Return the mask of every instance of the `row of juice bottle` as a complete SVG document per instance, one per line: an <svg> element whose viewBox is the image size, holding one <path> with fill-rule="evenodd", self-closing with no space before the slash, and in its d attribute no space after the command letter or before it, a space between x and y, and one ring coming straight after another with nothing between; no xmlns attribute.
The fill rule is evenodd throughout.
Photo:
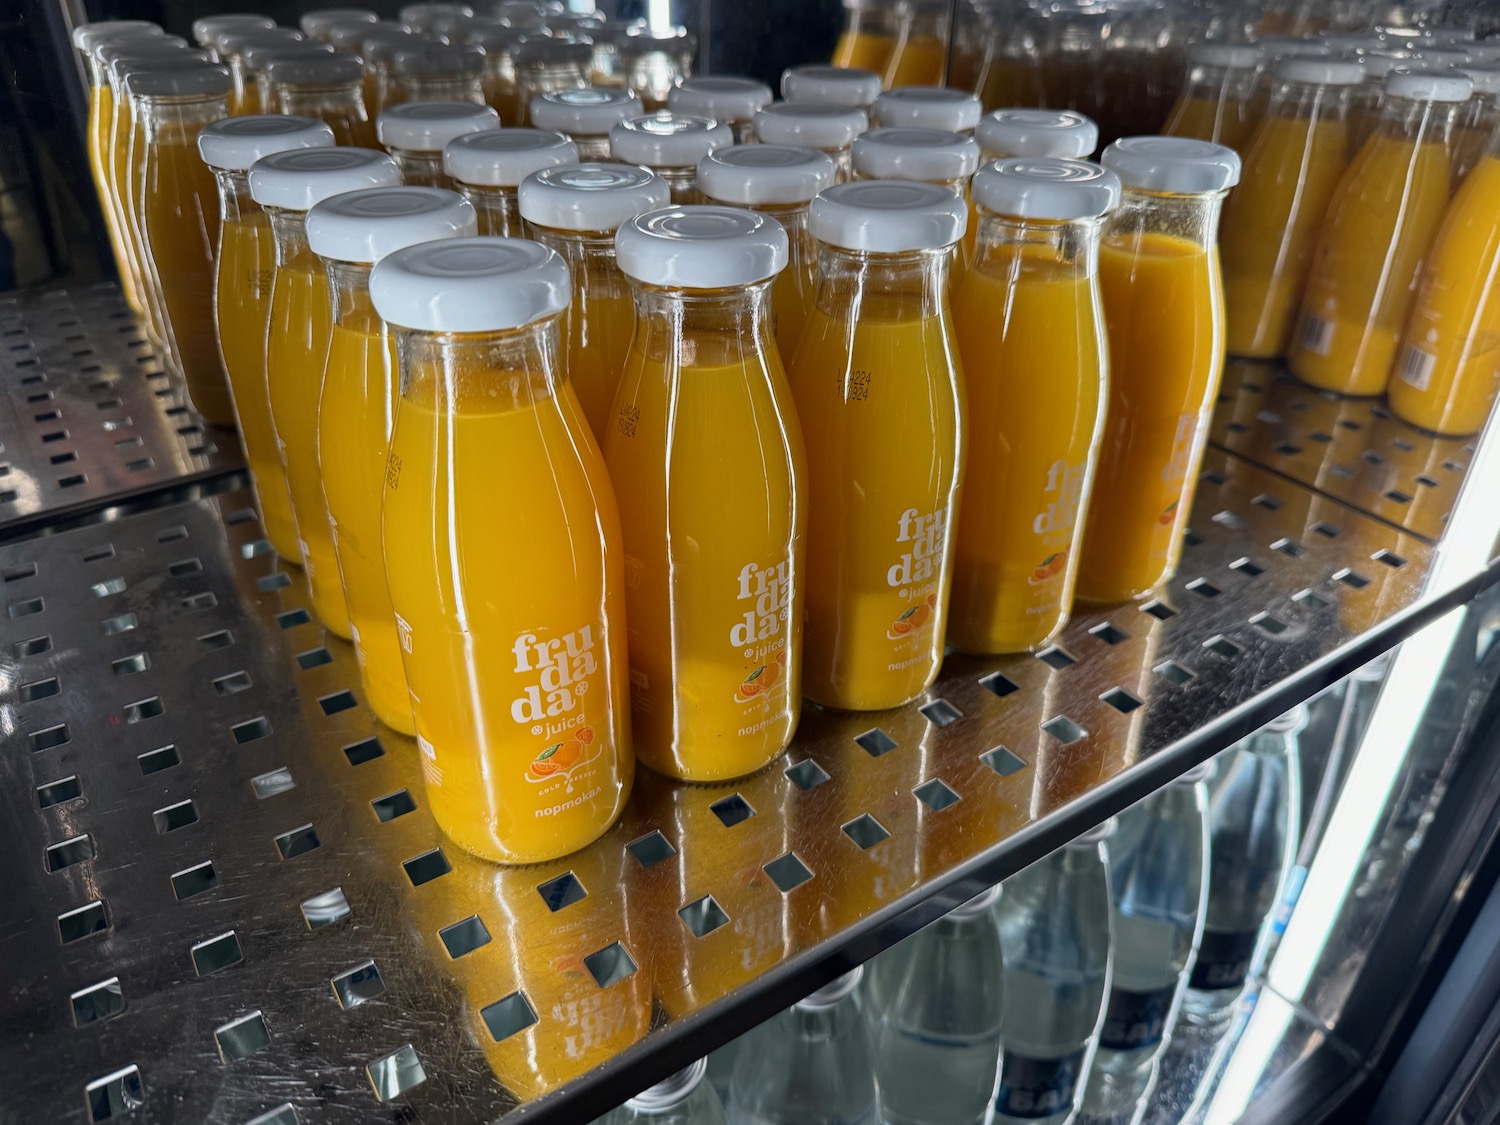
<svg viewBox="0 0 1500 1125"><path fill-rule="evenodd" d="M437 821L469 851L517 863L565 854L597 837L615 820L631 781L630 701L640 758L671 776L714 781L757 770L789 744L804 693L826 706L877 710L911 701L935 679L946 641L977 652L1022 651L1042 643L1064 623L1074 594L1115 601L1146 593L1173 570L1222 360L1222 312L1212 244L1219 203L1239 169L1233 152L1206 142L1146 137L1116 142L1099 164L1043 156L988 164L972 189L983 216L971 263L961 251L976 142L932 129L885 129L892 173L943 167L940 181L878 179L838 185L827 154L780 145L713 146L720 123L671 113L617 122L611 144L637 130L677 153L688 142L708 149L688 190L771 211L668 203L666 178L627 164L574 164L565 137L497 128L492 110L469 103L413 103L384 110L378 125L394 155L336 146L327 124L291 115L222 117L227 78L223 67L146 59L121 72L147 123L142 175L143 280L215 297L219 337L272 545L305 567L315 609L328 630L354 639L371 705L387 724L418 735ZM528 232L541 240L430 241L477 231L474 206L446 189L394 185L436 176L434 144L445 149L513 181L516 152L546 164L515 191ZM787 269L791 229L816 243L817 280L775 314L807 317L785 375L773 334L773 280ZM580 398L586 357L609 338L632 341L589 411ZM1064 117L1011 130L1077 145L1083 123ZM209 167L219 179L220 245L193 274L214 204ZM181 127L162 133L151 124L169 107ZM401 330L399 380L387 324ZM954 104L938 90L913 103ZM554 342L563 318L572 347Z"/></svg>
<svg viewBox="0 0 1500 1125"><path fill-rule="evenodd" d="M1266 956L1297 847L1300 796L1298 738L1307 710L1298 708L1133 806L1112 821L1038 861L688 1069L639 1095L601 1120L607 1125L649 1121L660 1125L949 1125L988 1122L998 1125L1125 1125L1145 1116L1179 1017L1222 1034L1254 966Z"/></svg>

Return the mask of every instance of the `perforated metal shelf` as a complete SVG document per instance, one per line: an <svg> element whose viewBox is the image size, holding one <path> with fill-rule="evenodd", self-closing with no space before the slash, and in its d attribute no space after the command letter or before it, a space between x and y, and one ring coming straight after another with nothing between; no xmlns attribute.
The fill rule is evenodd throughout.
<svg viewBox="0 0 1500 1125"><path fill-rule="evenodd" d="M136 1120L309 1121L528 1119L581 1122L698 1056L1204 758L1481 587L1488 574L1424 592L1432 551L1423 541L1228 455L1210 452L1180 575L1157 600L1081 615L1048 652L993 661L951 656L935 688L910 708L858 716L808 708L792 750L761 773L725 787L675 785L642 769L623 819L599 844L558 862L508 870L470 859L445 840L428 814L414 744L381 728L360 701L353 652L313 622L300 578L269 551L244 492L179 504L0 548L4 755L0 755L0 847L11 891L0 928L0 1089L18 1119L82 1123L136 1111Z"/></svg>
<svg viewBox="0 0 1500 1125"><path fill-rule="evenodd" d="M74 512L161 488L221 475L244 464L233 433L208 429L193 411L178 379L167 371L113 282L0 296L0 537Z"/></svg>

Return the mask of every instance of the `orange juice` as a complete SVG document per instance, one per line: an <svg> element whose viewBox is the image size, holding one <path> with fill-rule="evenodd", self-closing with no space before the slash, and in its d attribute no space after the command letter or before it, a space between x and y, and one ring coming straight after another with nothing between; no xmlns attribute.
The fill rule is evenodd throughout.
<svg viewBox="0 0 1500 1125"><path fill-rule="evenodd" d="M1301 307L1301 316L1288 358L1293 374L1315 387L1353 395L1379 395L1385 390L1401 334L1415 296L1422 263L1449 203L1450 157L1447 141L1455 108L1468 95L1466 78L1397 72L1386 79L1387 103L1380 126L1340 180L1323 223ZM1422 97L1429 92L1443 94L1448 101Z"/></svg>
<svg viewBox="0 0 1500 1125"><path fill-rule="evenodd" d="M1493 151L1479 160L1454 198L1424 266L1413 311L1405 331L1402 351L1387 392L1392 410L1408 422L1442 434L1462 435L1480 432L1489 416L1500 388L1500 220L1500 158Z"/></svg>
<svg viewBox="0 0 1500 1125"><path fill-rule="evenodd" d="M320 118L332 128L338 146L378 148L375 128L365 107L362 85L365 70L357 58L337 54L294 58L273 58L265 70L275 112Z"/></svg>
<svg viewBox="0 0 1500 1125"><path fill-rule="evenodd" d="M1079 517L1087 508L1102 427L1107 358L1096 266L1099 219L1119 198L1118 178L1095 166L1063 158L1013 159L986 166L976 175L975 192L985 203L978 253L952 302L968 394L969 453L956 542L949 643L964 651L991 653L1026 651L1044 643L1067 620L1078 564L1076 544Z"/></svg>
<svg viewBox="0 0 1500 1125"><path fill-rule="evenodd" d="M833 66L844 68L855 68L873 71L883 74L894 50L895 38L893 34L870 31L844 31L838 41L831 62Z"/></svg>
<svg viewBox="0 0 1500 1125"><path fill-rule="evenodd" d="M624 620L625 583L618 512L604 463L564 374L555 368L557 319L569 292L566 270L555 254L525 240L451 239L396 251L377 264L370 280L375 308L387 322L409 328L401 347L403 389L384 480L383 543L431 811L457 845L490 860L527 864L567 854L597 839L618 817L634 777L629 728Z"/></svg>
<svg viewBox="0 0 1500 1125"><path fill-rule="evenodd" d="M1230 354L1263 358L1280 356L1288 345L1323 218L1347 163L1348 131L1345 115L1349 90L1360 80L1359 64L1292 58L1277 65L1278 87L1270 113L1256 130L1245 159L1243 181L1226 203L1220 239L1225 285L1227 346Z"/></svg>
<svg viewBox="0 0 1500 1125"><path fill-rule="evenodd" d="M1161 132L1168 135L1214 142L1243 152L1256 123L1255 100L1260 55L1255 47L1205 43L1194 45L1189 54L1189 77L1183 92L1169 114Z"/></svg>
<svg viewBox="0 0 1500 1125"><path fill-rule="evenodd" d="M941 186L903 182L859 182L831 187L813 202L809 222L820 243L819 288L791 369L791 382L807 444L809 504L804 694L823 705L855 710L887 709L909 701L933 681L940 666L952 569L952 543L964 454L962 375L946 299L949 249L962 235L968 209Z"/></svg>
<svg viewBox="0 0 1500 1125"><path fill-rule="evenodd" d="M617 236L621 269L634 280L641 319L614 402L605 442L606 463L617 489L625 541L633 730L638 758L660 772L693 781L723 780L755 772L786 748L796 727L800 705L805 470L800 430L769 328L769 272L785 268L787 237L776 221L727 207L649 212L625 224Z"/></svg>

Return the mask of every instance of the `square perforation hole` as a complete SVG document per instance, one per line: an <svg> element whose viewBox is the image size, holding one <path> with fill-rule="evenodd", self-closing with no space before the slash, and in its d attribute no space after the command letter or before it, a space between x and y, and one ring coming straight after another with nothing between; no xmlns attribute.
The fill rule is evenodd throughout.
<svg viewBox="0 0 1500 1125"><path fill-rule="evenodd" d="M272 592L290 585L291 581L290 576L285 572L278 571L261 577L257 579L257 587L264 592Z"/></svg>
<svg viewBox="0 0 1500 1125"><path fill-rule="evenodd" d="M105 635L118 635L135 630L139 627L139 621L137 615L133 612L127 612L102 619L102 627Z"/></svg>
<svg viewBox="0 0 1500 1125"><path fill-rule="evenodd" d="M487 944L492 940L489 932L480 918L476 914L439 930L439 937L450 957L456 960Z"/></svg>
<svg viewBox="0 0 1500 1125"><path fill-rule="evenodd" d="M1341 534L1341 529L1336 526L1322 521L1312 524L1311 530L1315 533L1325 538L1331 539L1336 538Z"/></svg>
<svg viewBox="0 0 1500 1125"><path fill-rule="evenodd" d="M118 576L91 584L90 590L93 595L101 598L116 595L126 590L127 582L123 577Z"/></svg>
<svg viewBox="0 0 1500 1125"><path fill-rule="evenodd" d="M153 822L158 834L166 834L186 827L198 822L199 815L192 800L188 799L152 812Z"/></svg>
<svg viewBox="0 0 1500 1125"><path fill-rule="evenodd" d="M934 778L914 788L913 793L919 801L932 811L941 811L956 803L961 799L958 793L940 779Z"/></svg>
<svg viewBox="0 0 1500 1125"><path fill-rule="evenodd" d="M114 977L73 993L70 998L75 1026L79 1027L104 1020L123 1013L126 1006L122 985L118 977Z"/></svg>
<svg viewBox="0 0 1500 1125"><path fill-rule="evenodd" d="M1293 596L1293 601L1306 608L1317 611L1327 610L1333 607L1333 602L1310 589L1304 589Z"/></svg>
<svg viewBox="0 0 1500 1125"><path fill-rule="evenodd" d="M160 717L165 711L164 703L158 696L129 703L122 710L127 724L136 724L153 718Z"/></svg>
<svg viewBox="0 0 1500 1125"><path fill-rule="evenodd" d="M1267 510L1273 511L1278 510L1283 506L1282 501L1269 494L1263 493L1256 496L1252 499L1252 503Z"/></svg>
<svg viewBox="0 0 1500 1125"><path fill-rule="evenodd" d="M494 1042L501 1042L535 1025L539 1021L527 997L519 991L510 994L482 1008L480 1012L481 1019Z"/></svg>
<svg viewBox="0 0 1500 1125"><path fill-rule="evenodd" d="M240 549L241 558L252 559L273 553L274 549L269 540L263 538L242 545Z"/></svg>
<svg viewBox="0 0 1500 1125"><path fill-rule="evenodd" d="M537 886L537 890L551 913L555 913L587 897L587 890L571 871Z"/></svg>
<svg viewBox="0 0 1500 1125"><path fill-rule="evenodd" d="M14 642L11 647L13 655L18 659L42 654L51 650L53 646L51 635L43 635Z"/></svg>
<svg viewBox="0 0 1500 1125"><path fill-rule="evenodd" d="M356 766L366 763L382 756L385 752L377 737L371 737L344 746L343 751L352 766Z"/></svg>
<svg viewBox="0 0 1500 1125"><path fill-rule="evenodd" d="M226 1064L253 1054L269 1045L269 1033L261 1012L257 1011L216 1028L214 1034L222 1061Z"/></svg>
<svg viewBox="0 0 1500 1125"><path fill-rule="evenodd" d="M1275 540L1271 545L1271 549L1288 557L1296 558L1306 553L1306 548L1294 541L1286 538Z"/></svg>
<svg viewBox="0 0 1500 1125"><path fill-rule="evenodd" d="M299 908L310 931L332 925L350 916L352 911L342 887L335 887L327 891L319 893L303 901Z"/></svg>
<svg viewBox="0 0 1500 1125"><path fill-rule="evenodd" d="M184 609L193 610L203 610L215 608L218 604L215 594L206 591L183 598L180 604Z"/></svg>
<svg viewBox="0 0 1500 1125"><path fill-rule="evenodd" d="M284 630L308 623L312 620L308 611L301 608L280 612L276 616L277 625Z"/></svg>
<svg viewBox="0 0 1500 1125"><path fill-rule="evenodd" d="M937 728L943 728L959 720L963 715L961 711L945 699L938 698L919 706L918 711Z"/></svg>
<svg viewBox="0 0 1500 1125"><path fill-rule="evenodd" d="M295 788L296 783L289 769L283 766L255 776L250 779L250 785L257 799L264 800Z"/></svg>
<svg viewBox="0 0 1500 1125"><path fill-rule="evenodd" d="M351 691L345 689L319 698L318 702L324 714L329 716L357 707L357 699Z"/></svg>
<svg viewBox="0 0 1500 1125"><path fill-rule="evenodd" d="M1214 514L1211 518L1213 522L1230 529L1240 529L1246 526L1246 520L1234 512L1226 509Z"/></svg>
<svg viewBox="0 0 1500 1125"><path fill-rule="evenodd" d="M898 744L882 729L877 727L856 736L854 740L862 749L872 757L879 757L897 748Z"/></svg>
<svg viewBox="0 0 1500 1125"><path fill-rule="evenodd" d="M619 942L615 942L583 958L585 966L600 988L607 988L632 976L637 970L638 966L624 945Z"/></svg>
<svg viewBox="0 0 1500 1125"><path fill-rule="evenodd" d="M703 938L730 922L729 917L710 894L679 909L678 916L696 938Z"/></svg>
<svg viewBox="0 0 1500 1125"><path fill-rule="evenodd" d="M1203 539L1190 528L1185 528L1183 532L1183 542L1186 547L1193 547L1202 543Z"/></svg>
<svg viewBox="0 0 1500 1125"><path fill-rule="evenodd" d="M55 873L94 858L95 852L93 841L89 835L83 834L46 847L45 852L46 867L49 872Z"/></svg>
<svg viewBox="0 0 1500 1125"><path fill-rule="evenodd" d="M239 670L232 673L216 678L212 682L215 692L220 696L228 696L249 690L254 686L250 676L244 670Z"/></svg>
<svg viewBox="0 0 1500 1125"><path fill-rule="evenodd" d="M789 780L801 790L808 791L830 780L830 775L814 761L808 759L790 766L784 771Z"/></svg>
<svg viewBox="0 0 1500 1125"><path fill-rule="evenodd" d="M191 946L191 954L197 975L203 977L244 962L244 954L236 933L231 930Z"/></svg>
<svg viewBox="0 0 1500 1125"><path fill-rule="evenodd" d="M1060 715L1041 723L1041 729L1054 738L1065 745L1070 745L1088 736L1088 731L1069 717Z"/></svg>
<svg viewBox="0 0 1500 1125"><path fill-rule="evenodd" d="M223 520L226 526L234 526L244 523L254 522L258 519L255 511L252 507L241 507L225 514Z"/></svg>
<svg viewBox="0 0 1500 1125"><path fill-rule="evenodd" d="M10 583L24 580L36 576L39 570L36 563L27 563L8 568L0 572L0 581Z"/></svg>
<svg viewBox="0 0 1500 1125"><path fill-rule="evenodd" d="M643 869L648 869L676 855L676 849L660 831L654 831L627 844L626 848Z"/></svg>
<svg viewBox="0 0 1500 1125"><path fill-rule="evenodd" d="M221 629L198 637L197 641L200 649L204 651L213 651L229 647L235 643L233 635L228 629Z"/></svg>
<svg viewBox="0 0 1500 1125"><path fill-rule="evenodd" d="M151 665L148 654L142 652L119 658L112 661L110 665L115 676L124 676L141 673L149 669Z"/></svg>
<svg viewBox="0 0 1500 1125"><path fill-rule="evenodd" d="M1181 685L1194 678L1195 673L1184 666L1169 660L1158 665L1153 669L1155 673L1175 685Z"/></svg>
<svg viewBox="0 0 1500 1125"><path fill-rule="evenodd" d="M77 774L35 787L39 808L49 808L67 801L78 799L82 796L81 780Z"/></svg>
<svg viewBox="0 0 1500 1125"><path fill-rule="evenodd" d="M1186 589L1204 598L1214 598L1220 595L1220 589L1202 577L1189 581L1186 585Z"/></svg>
<svg viewBox="0 0 1500 1125"><path fill-rule="evenodd" d="M300 669L307 670L331 663L333 658L329 650L325 647L320 647L297 654L296 659Z"/></svg>
<svg viewBox="0 0 1500 1125"><path fill-rule="evenodd" d="M64 944L70 944L96 933L106 931L109 925L104 903L98 899L85 905L56 916L60 940Z"/></svg>
<svg viewBox="0 0 1500 1125"><path fill-rule="evenodd" d="M1414 479L1416 484L1421 487L1428 488L1434 488L1439 486L1439 480L1425 474L1419 474Z"/></svg>
<svg viewBox="0 0 1500 1125"><path fill-rule="evenodd" d="M43 598L38 597L11 602L7 606L7 616L12 619L16 619L41 613L45 608L45 602Z"/></svg>
<svg viewBox="0 0 1500 1125"><path fill-rule="evenodd" d="M997 774L1007 777L1025 768L1026 762L1006 747L1001 745L979 755L980 760Z"/></svg>
<svg viewBox="0 0 1500 1125"><path fill-rule="evenodd" d="M1406 559L1388 550L1382 549L1369 556L1375 561L1380 562L1393 569L1397 569L1406 565Z"/></svg>
<svg viewBox="0 0 1500 1125"><path fill-rule="evenodd" d="M1220 486L1227 482L1228 476L1213 470L1205 470L1200 475L1200 480L1213 485Z"/></svg>
<svg viewBox="0 0 1500 1125"><path fill-rule="evenodd" d="M1143 705L1141 700L1120 688L1114 687L1103 693L1099 698L1106 704L1115 710L1123 714L1129 714Z"/></svg>
<svg viewBox="0 0 1500 1125"><path fill-rule="evenodd" d="M389 1102L418 1085L426 1081L425 1071L413 1047L408 1043L391 1054L370 1062L366 1068L367 1076L378 1099L382 1102Z"/></svg>
<svg viewBox="0 0 1500 1125"><path fill-rule="evenodd" d="M978 681L981 687L997 697L1005 697L1019 690L1019 685L999 672L995 672L983 677Z"/></svg>
<svg viewBox="0 0 1500 1125"><path fill-rule="evenodd" d="M218 876L212 861L206 861L173 874L170 879L176 900L181 901L209 891L218 885Z"/></svg>
<svg viewBox="0 0 1500 1125"><path fill-rule="evenodd" d="M1390 489L1383 493L1385 498L1397 504L1405 504L1410 503L1413 498L1412 495L1397 489Z"/></svg>
<svg viewBox="0 0 1500 1125"><path fill-rule="evenodd" d="M1071 666L1077 662L1076 658L1058 646L1051 646L1037 653L1037 658L1055 670L1061 670Z"/></svg>
<svg viewBox="0 0 1500 1125"><path fill-rule="evenodd" d="M1251 624L1272 636L1279 636L1286 632L1289 627L1287 623L1266 612L1261 612L1255 614L1248 619Z"/></svg>
<svg viewBox="0 0 1500 1125"><path fill-rule="evenodd" d="M1275 447L1276 452L1284 456L1293 457L1301 454L1302 450L1300 446L1290 442L1284 442Z"/></svg>
<svg viewBox="0 0 1500 1125"><path fill-rule="evenodd" d="M258 717L235 724L230 729L236 744L242 745L265 738L271 734L272 728L269 720L263 716Z"/></svg>
<svg viewBox="0 0 1500 1125"><path fill-rule="evenodd" d="M187 559L180 560L169 565L168 574L172 577L182 577L203 572L204 566L199 558L194 557Z"/></svg>
<svg viewBox="0 0 1500 1125"><path fill-rule="evenodd" d="M402 862L402 866L413 886L420 886L451 872L451 865L439 847Z"/></svg>
<svg viewBox="0 0 1500 1125"><path fill-rule="evenodd" d="M21 702L32 702L58 695L61 689L59 680L56 676L21 684L18 689L18 696Z"/></svg>
<svg viewBox="0 0 1500 1125"><path fill-rule="evenodd" d="M85 1099L91 1121L96 1123L132 1115L145 1104L145 1090L138 1066L131 1065L88 1084L85 1091Z"/></svg>
<svg viewBox="0 0 1500 1125"><path fill-rule="evenodd" d="M710 809L726 828L732 827L756 815L756 811L742 795L735 793L711 804Z"/></svg>
<svg viewBox="0 0 1500 1125"><path fill-rule="evenodd" d="M371 801L371 806L380 822L387 822L415 811L417 805L407 789L403 789Z"/></svg>
<svg viewBox="0 0 1500 1125"><path fill-rule="evenodd" d="M1229 564L1231 569L1244 576L1254 578L1264 573L1264 568L1248 557L1242 557Z"/></svg>
<svg viewBox="0 0 1500 1125"><path fill-rule="evenodd" d="M1105 622L1088 629L1089 634L1099 640L1110 645L1116 645L1130 639L1128 634L1111 623Z"/></svg>
<svg viewBox="0 0 1500 1125"><path fill-rule="evenodd" d="M841 831L861 849L869 850L890 837L891 833L877 820L866 812L841 826Z"/></svg>
<svg viewBox="0 0 1500 1125"><path fill-rule="evenodd" d="M345 1010L350 1010L382 994L385 990L383 979L374 961L368 960L330 978L331 986L340 1005Z"/></svg>
<svg viewBox="0 0 1500 1125"><path fill-rule="evenodd" d="M1216 635L1203 642L1202 647L1223 657L1230 659L1237 657L1242 650L1240 646L1223 635Z"/></svg>
<svg viewBox="0 0 1500 1125"><path fill-rule="evenodd" d="M314 826L309 823L274 837L275 844L282 860L288 860L316 849L321 845Z"/></svg>
<svg viewBox="0 0 1500 1125"><path fill-rule="evenodd" d="M801 859L792 852L789 852L764 865L763 870L782 893L787 893L814 877L813 873Z"/></svg>
<svg viewBox="0 0 1500 1125"><path fill-rule="evenodd" d="M1371 580L1359 573L1348 568L1342 568L1332 576L1334 580L1356 589L1362 588L1369 585Z"/></svg>
<svg viewBox="0 0 1500 1125"><path fill-rule="evenodd" d="M149 775L180 765L180 757L175 745L168 745L144 753L138 756L138 762L143 775Z"/></svg>
<svg viewBox="0 0 1500 1125"><path fill-rule="evenodd" d="M1159 620L1166 620L1177 615L1177 611L1165 602L1158 600L1152 600L1141 605L1139 610Z"/></svg>

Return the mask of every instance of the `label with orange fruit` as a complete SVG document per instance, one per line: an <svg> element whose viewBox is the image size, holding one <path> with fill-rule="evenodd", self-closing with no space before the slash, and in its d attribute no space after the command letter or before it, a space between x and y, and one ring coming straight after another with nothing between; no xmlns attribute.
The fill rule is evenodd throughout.
<svg viewBox="0 0 1500 1125"><path fill-rule="evenodd" d="M784 646L770 662L755 669L739 684L734 695L735 702L746 703L755 699L764 699L779 687L785 688L787 653Z"/></svg>
<svg viewBox="0 0 1500 1125"><path fill-rule="evenodd" d="M595 730L588 725L577 729L570 738L547 747L527 767L527 779L536 783L566 778L576 769L593 761L600 755L600 749L595 743Z"/></svg>
<svg viewBox="0 0 1500 1125"><path fill-rule="evenodd" d="M1174 522L1179 505L1179 501L1174 500L1163 509L1159 514L1157 518L1158 525L1169 526Z"/></svg>
<svg viewBox="0 0 1500 1125"><path fill-rule="evenodd" d="M1029 585L1040 585L1062 574L1066 567L1069 553L1069 549L1065 547L1060 550L1048 556L1041 564L1034 568L1027 580Z"/></svg>
<svg viewBox="0 0 1500 1125"><path fill-rule="evenodd" d="M932 594L924 601L913 604L896 618L887 633L888 639L899 640L920 630L931 622L937 603L937 594Z"/></svg>

